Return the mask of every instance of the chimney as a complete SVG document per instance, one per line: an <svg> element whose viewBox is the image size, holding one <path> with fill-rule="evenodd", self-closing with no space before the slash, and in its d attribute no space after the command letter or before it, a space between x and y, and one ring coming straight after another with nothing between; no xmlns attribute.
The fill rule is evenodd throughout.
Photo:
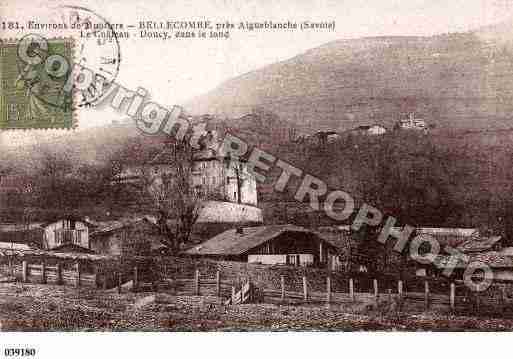
<svg viewBox="0 0 513 359"><path fill-rule="evenodd" d="M244 234L243 229L243 227L242 226L238 226L236 229L236 233L241 235Z"/></svg>

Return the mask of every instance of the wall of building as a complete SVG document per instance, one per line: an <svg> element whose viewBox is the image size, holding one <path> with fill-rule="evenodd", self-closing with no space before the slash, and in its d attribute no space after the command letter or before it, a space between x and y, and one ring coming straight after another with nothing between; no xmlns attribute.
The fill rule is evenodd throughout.
<svg viewBox="0 0 513 359"><path fill-rule="evenodd" d="M246 163L235 161L226 161L222 159L213 158L211 159L194 162L193 173L193 186L199 186L212 193L217 192L223 195L227 201L239 203L239 191L238 186L240 182L240 202L244 204L257 205L258 201L257 194L257 186L255 176L249 171Z"/></svg>
<svg viewBox="0 0 513 359"><path fill-rule="evenodd" d="M253 254L249 254L248 257L248 263L254 263L271 265L276 264L287 264L287 255L273 255ZM312 254L300 253L302 254L288 254L290 255L299 256L299 266L306 266L313 265L314 261L314 255Z"/></svg>
<svg viewBox="0 0 513 359"><path fill-rule="evenodd" d="M200 223L223 222L239 223L240 222L257 222L259 223L263 221L263 216L260 208L249 205L228 202L216 201L207 201L204 207L201 211L197 222Z"/></svg>
<svg viewBox="0 0 513 359"><path fill-rule="evenodd" d="M60 220L46 226L44 230L44 249L51 249L64 243L57 242L56 234L55 232L59 230L71 230L70 224L68 220ZM79 221L75 221L74 230L80 233L77 241L72 243L81 246L85 248L89 248L89 231L87 225L84 223Z"/></svg>
<svg viewBox="0 0 513 359"><path fill-rule="evenodd" d="M118 229L108 233L93 235L91 239L91 249L98 254L110 255L135 256L147 256L151 255L151 243L161 243L162 235L158 231L155 226L143 221L136 224Z"/></svg>

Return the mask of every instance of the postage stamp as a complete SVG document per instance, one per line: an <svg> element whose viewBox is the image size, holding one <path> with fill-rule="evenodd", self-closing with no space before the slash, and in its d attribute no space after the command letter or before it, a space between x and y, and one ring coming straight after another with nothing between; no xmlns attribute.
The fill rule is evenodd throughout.
<svg viewBox="0 0 513 359"><path fill-rule="evenodd" d="M61 38L45 39L36 35L29 35L20 39L0 41L0 129L70 129L76 127L72 93L64 89L70 75L73 64L74 44L74 38Z"/></svg>

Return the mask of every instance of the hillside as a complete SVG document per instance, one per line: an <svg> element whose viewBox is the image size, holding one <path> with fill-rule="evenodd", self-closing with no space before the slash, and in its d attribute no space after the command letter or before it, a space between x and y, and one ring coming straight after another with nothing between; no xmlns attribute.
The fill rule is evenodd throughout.
<svg viewBox="0 0 513 359"><path fill-rule="evenodd" d="M185 107L194 113L211 113L221 116L238 117L250 112L252 108L262 107L308 132L323 129L348 129L362 124L377 123L390 127L402 113L414 111L438 128L461 129L503 129L512 127L510 121L513 108L513 48L511 40L513 33L511 24L501 24L472 32L422 37L377 37L335 41L311 50L285 61L270 65L227 81L211 92L190 101Z"/></svg>

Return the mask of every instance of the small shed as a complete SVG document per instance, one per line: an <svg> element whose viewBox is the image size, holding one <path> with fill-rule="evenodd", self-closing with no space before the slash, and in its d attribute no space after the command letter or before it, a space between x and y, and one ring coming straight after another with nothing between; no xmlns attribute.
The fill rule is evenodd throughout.
<svg viewBox="0 0 513 359"><path fill-rule="evenodd" d="M55 248L70 244L79 247L87 249L90 249L89 236L90 229L94 226L84 218L72 215L68 215L50 220L41 226L44 230L44 238L43 249L52 250Z"/></svg>
<svg viewBox="0 0 513 359"><path fill-rule="evenodd" d="M188 255L198 257L206 257L224 260L244 261L250 263L268 264L273 265L277 264L301 266L315 266L328 265L337 254L336 248L314 231L298 226L288 224L286 225L277 225L237 228L228 230L201 244L195 246L184 253Z"/></svg>
<svg viewBox="0 0 513 359"><path fill-rule="evenodd" d="M135 255L140 256L166 252L167 248L164 244L165 240L164 236L156 224L146 217L140 218L131 218L97 223L97 229L91 233L91 248L94 252L99 254L128 256Z"/></svg>

